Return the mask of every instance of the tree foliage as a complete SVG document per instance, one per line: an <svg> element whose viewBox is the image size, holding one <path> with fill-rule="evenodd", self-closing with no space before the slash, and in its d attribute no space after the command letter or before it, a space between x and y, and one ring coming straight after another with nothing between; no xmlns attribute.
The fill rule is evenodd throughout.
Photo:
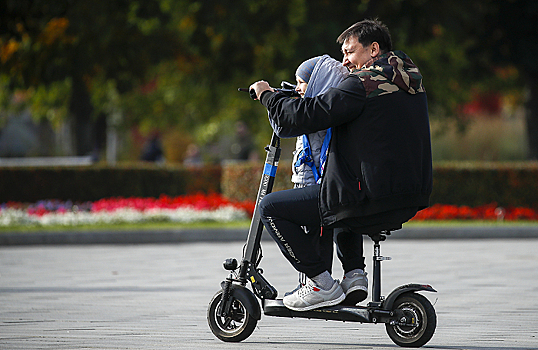
<svg viewBox="0 0 538 350"><path fill-rule="evenodd" d="M143 130L179 128L193 135L199 143L211 142L234 121L242 120L265 141L269 131L262 108L237 91L237 87L246 87L255 80L266 79L275 87L283 80L294 80L294 69L305 59L326 53L338 59L342 56L336 38L347 27L363 18L380 18L391 30L395 47L408 53L422 70L433 116L457 116L459 106L469 100L473 91L498 90L522 86L524 80L516 72L528 71L532 81L538 80L533 58L537 56L537 2L521 0L457 0L440 2L431 0L380 0L376 1L284 0L235 1L149 0L116 1L96 0L6 0L0 9L0 72L11 89L20 88L35 96L36 106L56 108L57 113L36 113L60 118L66 114L83 125L93 116L122 111L124 125L140 125ZM0 98L4 106L9 102L4 93ZM62 113L61 104L68 106L69 113Z"/></svg>
<svg viewBox="0 0 538 350"><path fill-rule="evenodd" d="M45 88L55 89L58 81L70 84L71 94L58 96L64 98L64 103L69 109L77 137L77 153L84 153L90 150L93 145L86 138L82 137L91 126L92 106L90 100L91 91L95 82L111 80L120 93L132 90L145 75L146 70L164 58L174 56L176 36L162 24L168 21L167 15L160 10L159 1L109 1L67 0L6 0L0 12L0 52L1 72L9 77L12 90L19 89L28 89L31 98L33 89L39 90Z"/></svg>

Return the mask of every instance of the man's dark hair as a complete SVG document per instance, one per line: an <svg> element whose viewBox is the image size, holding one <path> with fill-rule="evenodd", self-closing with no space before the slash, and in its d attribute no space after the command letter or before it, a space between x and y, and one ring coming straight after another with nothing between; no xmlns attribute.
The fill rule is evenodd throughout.
<svg viewBox="0 0 538 350"><path fill-rule="evenodd" d="M381 52L384 53L392 50L392 42L390 33L386 25L385 25L380 21L376 19L365 19L353 25L344 31L337 39L338 44L343 44L349 37L356 37L358 42L363 46L367 46L374 42L379 44Z"/></svg>

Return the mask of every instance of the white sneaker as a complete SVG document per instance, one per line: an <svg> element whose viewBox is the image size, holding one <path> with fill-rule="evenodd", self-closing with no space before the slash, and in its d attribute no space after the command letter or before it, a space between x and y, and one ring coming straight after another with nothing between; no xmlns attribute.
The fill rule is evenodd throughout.
<svg viewBox="0 0 538 350"><path fill-rule="evenodd" d="M304 273L300 272L299 273L299 278L298 276L299 283L296 288L295 288L291 291L285 293L284 296L286 296L290 295L294 293L303 286L305 285L308 278Z"/></svg>
<svg viewBox="0 0 538 350"><path fill-rule="evenodd" d="M324 290L318 287L312 280L308 279L306 284L292 294L284 297L283 300L284 305L288 308L295 311L306 311L322 307L337 305L345 299L345 294L340 286L339 282L336 280L330 290Z"/></svg>
<svg viewBox="0 0 538 350"><path fill-rule="evenodd" d="M301 283L299 283L294 289L285 293L284 296L288 296L291 295L297 291L305 285Z"/></svg>
<svg viewBox="0 0 538 350"><path fill-rule="evenodd" d="M360 302L366 299L368 295L368 284L367 273L365 272L363 273L355 273L349 278L344 277L340 284L346 296L345 301L342 303L345 305L355 305Z"/></svg>

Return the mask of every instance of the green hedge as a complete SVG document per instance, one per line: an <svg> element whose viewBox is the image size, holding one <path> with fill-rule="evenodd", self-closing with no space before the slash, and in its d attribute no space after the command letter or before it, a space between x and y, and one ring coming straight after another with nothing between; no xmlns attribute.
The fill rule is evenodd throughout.
<svg viewBox="0 0 538 350"><path fill-rule="evenodd" d="M434 165L434 184L432 196L432 203L477 206L494 202L501 206L518 206L538 208L538 162L512 163L489 163L459 162L457 163L443 163Z"/></svg>
<svg viewBox="0 0 538 350"><path fill-rule="evenodd" d="M255 200L259 187L264 164L250 163L230 163L223 166L221 187L223 196L235 200L243 201L246 200ZM280 162L276 176L273 191L288 189L292 187L291 179L291 162Z"/></svg>
<svg viewBox="0 0 538 350"><path fill-rule="evenodd" d="M228 163L222 167L218 166L209 166L197 169L188 169L181 167L166 167L131 165L111 167L102 166L68 167L0 168L0 203L8 201L31 202L43 199L54 199L79 201L96 200L108 197L157 197L163 194L174 196L199 192L209 193L213 192L222 193L225 197L235 200L254 200L258 190L263 164ZM494 202L502 206L520 206L538 208L538 162L518 163L470 163L439 163L434 165L434 188L431 199L431 203L477 206ZM275 182L274 191L291 188L291 163L284 161L279 166Z"/></svg>
<svg viewBox="0 0 538 350"><path fill-rule="evenodd" d="M538 208L538 163L534 162L522 163L461 163L440 163L434 165L434 185L430 203L476 206L495 202L502 206L521 206ZM234 199L242 200L255 197L259 186L261 166L257 165L230 165L223 168L222 188L224 196ZM290 162L280 163L278 171L274 190L291 188L290 176L291 177Z"/></svg>
<svg viewBox="0 0 538 350"><path fill-rule="evenodd" d="M220 193L221 166L213 166L196 169L188 169L180 167L164 167L136 165L110 167L104 166L68 167L0 168L0 203L9 201L30 202L45 199L51 199L81 201L92 201L109 197L157 197L163 194L174 196L198 192L215 192Z"/></svg>

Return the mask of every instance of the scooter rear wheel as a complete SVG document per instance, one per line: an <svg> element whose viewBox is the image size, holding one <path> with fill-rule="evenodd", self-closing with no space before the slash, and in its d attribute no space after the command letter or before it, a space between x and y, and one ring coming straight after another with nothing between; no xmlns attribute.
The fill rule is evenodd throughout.
<svg viewBox="0 0 538 350"><path fill-rule="evenodd" d="M207 315L209 326L214 335L221 340L227 342L239 342L249 337L255 329L258 320L252 317L245 306L246 301L242 300L240 295L233 297L232 304L230 310L230 315L225 317L217 315L222 297L222 290L215 294L209 305Z"/></svg>
<svg viewBox="0 0 538 350"><path fill-rule="evenodd" d="M398 345L404 347L420 347L426 344L432 337L436 328L436 314L433 307L427 298L419 294L413 293L404 293L395 300L393 307L393 311L396 317L393 323L386 323L386 329L387 333L392 340Z"/></svg>

